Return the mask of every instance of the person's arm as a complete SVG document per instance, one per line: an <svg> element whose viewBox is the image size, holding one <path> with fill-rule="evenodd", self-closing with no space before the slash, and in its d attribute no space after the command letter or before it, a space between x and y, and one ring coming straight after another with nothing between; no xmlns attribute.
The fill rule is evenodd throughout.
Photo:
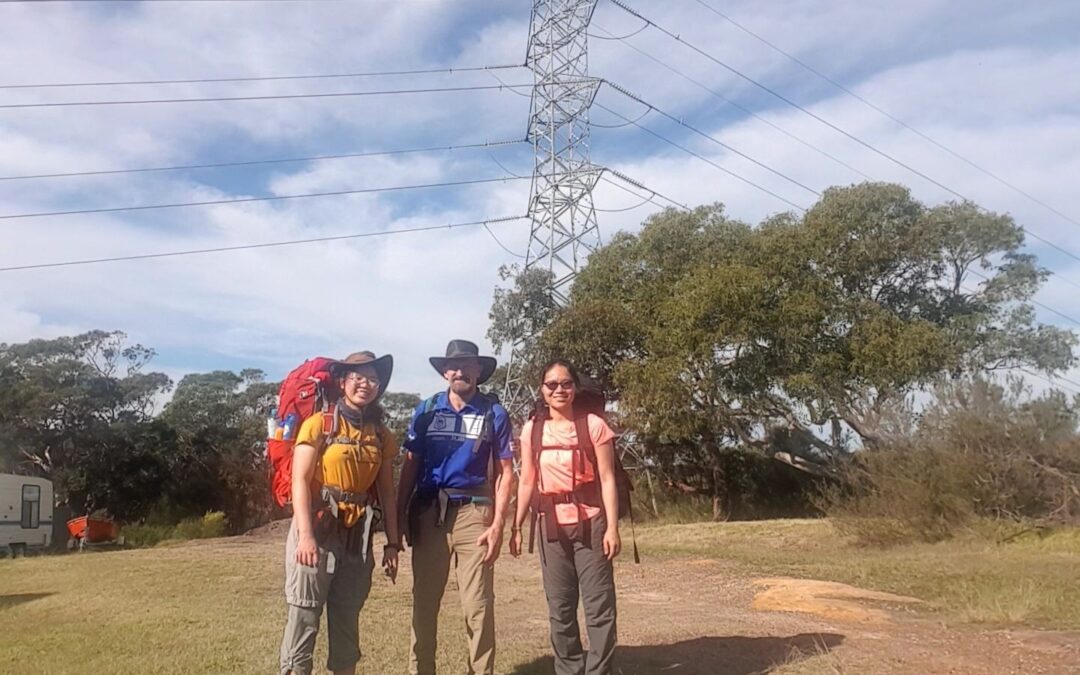
<svg viewBox="0 0 1080 675"><path fill-rule="evenodd" d="M495 416L494 442L495 446L492 450L498 459L499 474L495 480L494 509L492 525L477 539L477 546L488 546L483 561L487 563L494 562L500 553L511 492L513 488L513 462L510 444L510 423L508 415L500 408Z"/></svg>
<svg viewBox="0 0 1080 675"><path fill-rule="evenodd" d="M393 478L393 467L391 459L384 459L380 467L377 477L377 489L381 502L387 505L384 515L385 519L385 532L387 539L387 546L384 550L383 563L387 574L395 583L398 569L398 556L401 538L399 526L398 507Z"/></svg>
<svg viewBox="0 0 1080 675"><path fill-rule="evenodd" d="M619 553L621 549L621 541L618 529L618 496L614 465L614 446L612 440L595 447L602 500L607 523L607 529L603 540L604 554L609 560L613 560Z"/></svg>
<svg viewBox="0 0 1080 675"><path fill-rule="evenodd" d="M523 430L520 445L521 449L520 458L520 472L517 493L517 502L515 514L512 523L510 545L510 553L516 557L521 555L522 549L522 527L528 516L536 487L537 469L529 440L527 430Z"/></svg>
<svg viewBox="0 0 1080 675"><path fill-rule="evenodd" d="M397 542L399 546L403 544L402 538L408 523L407 516L408 507L413 495L417 480L423 466L423 458L418 452L423 441L420 437L417 430L417 422L424 413L426 404L422 401L414 410L402 447L405 452L405 456L399 478L397 493L397 514L399 526L399 538Z"/></svg>
<svg viewBox="0 0 1080 675"><path fill-rule="evenodd" d="M410 451L406 451L404 462L400 474L397 492L397 514L398 523L405 523L408 506L412 496L420 469L422 460ZM398 529L399 536L397 543L401 545L401 537L403 530Z"/></svg>
<svg viewBox="0 0 1080 675"><path fill-rule="evenodd" d="M313 527L311 483L315 470L317 454L316 448L308 444L299 444L294 447L293 456L291 497L298 538L296 552L296 559L299 564L316 568L318 564L318 549Z"/></svg>

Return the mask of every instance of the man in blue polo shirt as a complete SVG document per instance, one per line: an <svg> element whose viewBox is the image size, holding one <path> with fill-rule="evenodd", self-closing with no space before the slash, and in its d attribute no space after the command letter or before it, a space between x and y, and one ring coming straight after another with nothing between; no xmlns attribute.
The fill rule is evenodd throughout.
<svg viewBox="0 0 1080 675"><path fill-rule="evenodd" d="M410 666L412 675L434 675L438 614L453 558L469 644L468 674L494 674L495 650L493 566L502 546L503 529L513 483L510 418L502 405L478 392L478 387L490 378L497 366L494 358L480 355L476 344L463 340L451 340L443 357L430 357L431 364L446 380L449 388L423 402L415 409L404 445L407 454L400 478L399 511L407 514L408 527L412 556L414 605L413 612Z"/></svg>

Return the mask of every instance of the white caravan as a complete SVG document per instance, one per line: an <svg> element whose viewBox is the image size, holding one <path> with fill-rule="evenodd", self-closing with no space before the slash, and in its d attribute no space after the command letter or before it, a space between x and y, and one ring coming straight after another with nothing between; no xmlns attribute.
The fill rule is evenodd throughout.
<svg viewBox="0 0 1080 675"><path fill-rule="evenodd" d="M14 556L24 554L28 550L48 547L51 542L53 527L53 489L51 481L43 478L5 474L0 474L0 552L7 552Z"/></svg>

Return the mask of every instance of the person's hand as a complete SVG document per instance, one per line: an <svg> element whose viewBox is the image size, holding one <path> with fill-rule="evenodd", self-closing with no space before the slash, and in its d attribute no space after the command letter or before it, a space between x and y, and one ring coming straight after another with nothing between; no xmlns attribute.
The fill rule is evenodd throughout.
<svg viewBox="0 0 1080 675"><path fill-rule="evenodd" d="M496 560L500 553L503 536L503 522L495 522L488 528L484 532L476 541L476 546L486 546L487 549L483 559L483 564L488 564L492 563Z"/></svg>
<svg viewBox="0 0 1080 675"><path fill-rule="evenodd" d="M384 552L382 564L384 570L384 574L390 579L392 583L396 584L396 578L399 567L399 554L400 546L392 544L387 544L384 548Z"/></svg>
<svg viewBox="0 0 1080 675"><path fill-rule="evenodd" d="M298 539L295 556L298 563L305 566L312 567L317 567L319 558L317 545L314 536L310 534L299 534Z"/></svg>
<svg viewBox="0 0 1080 675"><path fill-rule="evenodd" d="M522 552L523 536L520 528L516 527L512 528L511 537L509 541L509 550L512 556L516 558L520 556Z"/></svg>
<svg viewBox="0 0 1080 675"><path fill-rule="evenodd" d="M617 529L613 527L609 527L606 532L603 539L603 549L605 557L612 562L619 554L621 550L621 539Z"/></svg>

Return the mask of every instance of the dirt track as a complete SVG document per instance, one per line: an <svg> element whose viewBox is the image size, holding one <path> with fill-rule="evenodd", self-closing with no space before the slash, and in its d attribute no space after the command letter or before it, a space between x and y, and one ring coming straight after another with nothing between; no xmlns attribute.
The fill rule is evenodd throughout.
<svg viewBox="0 0 1080 675"><path fill-rule="evenodd" d="M1080 634L947 624L922 618L911 599L878 595L858 600L859 590L837 584L809 585L786 580L757 580L737 571L735 566L716 559L648 560L638 567L625 554L617 567L620 634L619 671L624 674L671 673L678 675L746 675L763 672L800 673L852 673L999 674L1080 673ZM504 554L497 567L498 620L500 649L544 653L547 625L537 557L517 559ZM542 657L511 671L516 674L551 672L550 659ZM406 597L412 582L407 554L394 593ZM258 539L276 547L284 532L279 527L260 533ZM444 604L455 614L457 602L452 579ZM791 609L755 609L754 606Z"/></svg>

